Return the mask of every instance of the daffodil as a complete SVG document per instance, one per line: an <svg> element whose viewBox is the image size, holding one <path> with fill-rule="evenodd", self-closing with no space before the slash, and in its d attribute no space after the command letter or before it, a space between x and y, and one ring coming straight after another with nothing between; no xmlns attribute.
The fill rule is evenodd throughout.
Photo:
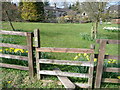
<svg viewBox="0 0 120 90"><path fill-rule="evenodd" d="M24 50L22 49L15 49L14 51L15 53L19 51L23 53L24 53Z"/></svg>
<svg viewBox="0 0 120 90"><path fill-rule="evenodd" d="M16 48L10 48L12 50Z"/></svg>
<svg viewBox="0 0 120 90"><path fill-rule="evenodd" d="M25 52L28 53L28 51Z"/></svg>
<svg viewBox="0 0 120 90"><path fill-rule="evenodd" d="M8 81L9 85L12 81Z"/></svg>
<svg viewBox="0 0 120 90"><path fill-rule="evenodd" d="M15 53L19 51L19 49L15 49L14 51Z"/></svg>
<svg viewBox="0 0 120 90"><path fill-rule="evenodd" d="M79 57L77 56L73 59L75 60Z"/></svg>
<svg viewBox="0 0 120 90"><path fill-rule="evenodd" d="M14 48L10 48L10 52L14 51Z"/></svg>
<svg viewBox="0 0 120 90"><path fill-rule="evenodd" d="M5 49L5 51L8 51L10 49Z"/></svg>
<svg viewBox="0 0 120 90"><path fill-rule="evenodd" d="M120 76L116 77L119 79L120 79Z"/></svg>
<svg viewBox="0 0 120 90"><path fill-rule="evenodd" d="M80 52L78 55L79 56L81 56Z"/></svg>
<svg viewBox="0 0 120 90"><path fill-rule="evenodd" d="M98 59L94 58L94 62L98 61L96 60Z"/></svg>
<svg viewBox="0 0 120 90"><path fill-rule="evenodd" d="M84 53L84 56L88 55L86 54L88 53Z"/></svg>
<svg viewBox="0 0 120 90"><path fill-rule="evenodd" d="M90 58L88 57L85 59L90 60Z"/></svg>
<svg viewBox="0 0 120 90"><path fill-rule="evenodd" d="M0 49L0 53L1 52L4 50Z"/></svg>
<svg viewBox="0 0 120 90"><path fill-rule="evenodd" d="M23 49L19 49L20 51L20 52L24 53L24 50Z"/></svg>
<svg viewBox="0 0 120 90"><path fill-rule="evenodd" d="M108 63L111 63L111 61L108 61Z"/></svg>

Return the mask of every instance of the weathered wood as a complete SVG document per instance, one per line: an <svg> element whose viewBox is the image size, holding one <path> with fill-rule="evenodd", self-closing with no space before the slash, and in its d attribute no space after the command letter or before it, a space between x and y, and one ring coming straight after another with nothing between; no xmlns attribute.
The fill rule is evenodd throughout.
<svg viewBox="0 0 120 90"><path fill-rule="evenodd" d="M0 53L0 57L4 58L8 58L17 59L21 60L28 61L28 57L22 56L13 55L3 54Z"/></svg>
<svg viewBox="0 0 120 90"><path fill-rule="evenodd" d="M116 68L106 67L108 68L104 68L103 71L106 72L119 72L120 74L120 68Z"/></svg>
<svg viewBox="0 0 120 90"><path fill-rule="evenodd" d="M0 67L3 67L16 69L25 70L29 70L29 68L24 66L14 65L2 63L0 63Z"/></svg>
<svg viewBox="0 0 120 90"><path fill-rule="evenodd" d="M41 30L37 29L35 30L34 31L34 43L36 48L40 48L40 31ZM39 60L41 56L41 53L40 52L36 52L36 65L37 75L37 79L40 80L41 79L41 75L39 74L40 66Z"/></svg>
<svg viewBox="0 0 120 90"><path fill-rule="evenodd" d="M120 56L108 55L106 55L105 54L104 59L111 59L120 60ZM95 58L98 58L98 54L95 54Z"/></svg>
<svg viewBox="0 0 120 90"><path fill-rule="evenodd" d="M0 47L4 47L15 48L24 49L28 49L27 46L20 45L12 44L4 43L0 43Z"/></svg>
<svg viewBox="0 0 120 90"><path fill-rule="evenodd" d="M34 63L33 56L33 34L31 33L27 33L27 39L28 53L28 62L29 70L29 74L32 78L34 75L34 65L33 61Z"/></svg>
<svg viewBox="0 0 120 90"><path fill-rule="evenodd" d="M83 74L77 73L65 72L53 71L46 70L42 70L38 72L40 73L39 74L52 75L67 76L70 77L76 77L87 78L92 77L88 74Z"/></svg>
<svg viewBox="0 0 120 90"><path fill-rule="evenodd" d="M88 78L88 83L90 87L88 88L92 88L93 83L93 75L94 67L93 67L89 67L89 73L92 77ZM93 66L94 66L94 55L93 52L90 56L90 62L93 63ZM91 49L95 49L95 46L93 45L90 46Z"/></svg>
<svg viewBox="0 0 120 90"><path fill-rule="evenodd" d="M85 83L75 83L75 85L81 88L89 88L90 87L89 84Z"/></svg>
<svg viewBox="0 0 120 90"><path fill-rule="evenodd" d="M34 47L40 47L40 30L39 29L35 29L34 32Z"/></svg>
<svg viewBox="0 0 120 90"><path fill-rule="evenodd" d="M66 77L62 76L57 76L60 81L61 81L65 88L69 88L72 89L70 90L75 89L75 85ZM60 69L55 69L55 71L63 72L60 70Z"/></svg>
<svg viewBox="0 0 120 90"><path fill-rule="evenodd" d="M58 60L52 59L54 60L50 59L39 59L39 63L51 64L55 64L66 65L75 65L80 66L78 65L83 66L95 67L94 66L94 62L86 61L77 61L63 60Z"/></svg>
<svg viewBox="0 0 120 90"><path fill-rule="evenodd" d="M68 53L94 53L94 50L92 49L87 49L73 48L51 48L44 47L40 48L36 48L36 51L39 52L55 52Z"/></svg>
<svg viewBox="0 0 120 90"><path fill-rule="evenodd" d="M116 79L106 78L102 78L102 82L104 82L108 83L106 82L111 83L120 83L120 79Z"/></svg>
<svg viewBox="0 0 120 90"><path fill-rule="evenodd" d="M102 39L102 40L106 41L106 44L120 44L120 40L112 40L106 39ZM96 43L100 43L100 41L101 39L97 39L96 42Z"/></svg>
<svg viewBox="0 0 120 90"><path fill-rule="evenodd" d="M0 30L0 34L13 35L18 35L23 36L27 36L27 33L25 32L11 31Z"/></svg>
<svg viewBox="0 0 120 90"><path fill-rule="evenodd" d="M97 68L96 75L95 84L95 88L100 88L102 75L103 69L104 58L105 52L106 40L101 40L100 42L100 46L98 59Z"/></svg>

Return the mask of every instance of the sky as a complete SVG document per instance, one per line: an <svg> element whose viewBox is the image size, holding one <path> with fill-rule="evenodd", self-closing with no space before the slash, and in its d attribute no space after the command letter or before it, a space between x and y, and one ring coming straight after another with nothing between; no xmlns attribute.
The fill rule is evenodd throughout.
<svg viewBox="0 0 120 90"><path fill-rule="evenodd" d="M52 6L54 2L60 3L60 2L69 2L72 3L72 4L75 3L76 1L79 1L79 2L85 1L85 0L42 0L42 1L49 1ZM110 1L110 3L108 4L113 5L116 4L118 2L120 3L120 1L119 0L88 0L88 1ZM21 0L11 0L12 2L17 3ZM41 1L41 0L37 0L37 1ZM32 1L32 0L29 1ZM61 7L61 6L58 6ZM59 5L60 5L60 4Z"/></svg>

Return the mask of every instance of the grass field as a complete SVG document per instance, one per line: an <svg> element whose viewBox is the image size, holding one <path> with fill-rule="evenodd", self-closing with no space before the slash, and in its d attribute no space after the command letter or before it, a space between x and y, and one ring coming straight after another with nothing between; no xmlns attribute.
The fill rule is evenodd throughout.
<svg viewBox="0 0 120 90"><path fill-rule="evenodd" d="M91 23L83 24L71 24L73 23L65 24L45 23L42 23L22 22L13 22L13 24L16 30L22 31L33 32L35 28L36 29L40 29L40 33L41 37L40 36L41 42L41 46L44 47L55 47L72 48L90 48L90 44L95 44L95 41L90 41L82 39L81 35L79 34L83 34L85 33L90 34L91 27L92 25ZM3 87L10 87L27 88L41 88L39 87L46 88L62 88L63 86L51 83L46 85L43 85L43 82L39 81L38 82L35 78L33 81L34 82L28 83L31 81L28 77L28 73L24 71L9 69L2 69L3 71L4 80L3 81ZM108 32L104 30L103 31L103 27L107 26L109 27L114 26L118 27L117 26L116 24L106 25L108 24L104 24L99 26L99 38L104 39L112 39L116 40L119 39L118 36L118 32ZM52 58L66 60L73 60L73 59L76 55L77 54L73 54L55 53L48 53ZM111 55L118 55L118 45L107 45L106 49L106 53L107 53ZM23 37L18 37L14 36L12 37L8 37L15 39L14 43L25 45L25 38ZM114 88L115 87L119 87L119 84L102 84L102 87L106 87L106 88L110 87ZM7 25L9 24L5 22L3 24L3 28L7 30L11 30L11 27ZM98 46L100 45L96 45L96 53L98 53ZM49 77L51 78L44 78L47 79L53 79L58 80L54 77ZM73 79L73 78L70 80L77 81L77 79ZM4 38L9 36L3 36ZM9 83L7 82L12 81ZM16 78L16 79L14 78L15 76ZM27 80L26 81L26 82L23 81ZM12 74L13 76L10 75Z"/></svg>

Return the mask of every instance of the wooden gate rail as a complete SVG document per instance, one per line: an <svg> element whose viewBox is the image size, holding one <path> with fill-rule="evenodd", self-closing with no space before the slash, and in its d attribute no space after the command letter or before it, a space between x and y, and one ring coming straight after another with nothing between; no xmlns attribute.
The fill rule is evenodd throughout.
<svg viewBox="0 0 120 90"><path fill-rule="evenodd" d="M36 51L39 52L54 52L67 53L94 53L94 49L87 49L73 48L55 48L49 47L51 48L46 47L42 47L40 48L36 48Z"/></svg>
<svg viewBox="0 0 120 90"><path fill-rule="evenodd" d="M28 67L18 65L14 65L10 64L0 63L1 68L2 67L11 68L23 70L29 70L29 74L32 78L34 76L34 72L33 59L33 41L32 43L33 39L32 41L33 37L33 33L27 32L22 32L14 31L10 31L0 30L0 34L6 35L4 34L9 35L13 35L26 36L27 38L27 45L26 46L22 45L11 44L7 43L0 43L0 47L7 47L12 48L27 49L28 51L28 57L24 56L13 55L5 54L0 54L0 57L3 58L9 58L21 60L28 61Z"/></svg>
<svg viewBox="0 0 120 90"><path fill-rule="evenodd" d="M100 39L95 41L98 43L100 43L99 54L98 56L96 53L95 57L98 57L97 68L96 75L95 84L95 88L100 88L101 84L101 82L114 83L120 83L120 79L116 79L112 78L113 79L109 78L102 78L102 73L105 72L114 72L118 73L116 72L120 73L120 68L106 67L108 68L103 67L104 61L104 59L114 59L119 60L120 56L105 55L105 48L106 44L120 44L120 40L112 40L102 39L100 40Z"/></svg>
<svg viewBox="0 0 120 90"><path fill-rule="evenodd" d="M94 61L94 49L92 46L91 49L87 49L73 48L60 48L44 47L40 47L40 43L37 43L39 40L40 42L40 35L37 35L41 32L38 29L34 31L35 43L36 41L35 46L36 44L35 48L36 46L36 62L37 74L37 78L40 79L41 79L41 74L50 75L62 76L75 77L88 78L88 83L86 84L87 83L83 84L78 83L76 84L83 88L84 85L84 88L92 88L93 81L93 77ZM46 59L39 59L41 58L40 53L41 52L52 52L67 53L89 53L91 54L90 61L78 61L62 60ZM67 65L74 65L81 66L85 66L89 67L89 71L86 75L86 73L75 73L65 72L53 70L54 71L46 70L39 70L41 69L40 65L41 63L48 64L52 64Z"/></svg>

